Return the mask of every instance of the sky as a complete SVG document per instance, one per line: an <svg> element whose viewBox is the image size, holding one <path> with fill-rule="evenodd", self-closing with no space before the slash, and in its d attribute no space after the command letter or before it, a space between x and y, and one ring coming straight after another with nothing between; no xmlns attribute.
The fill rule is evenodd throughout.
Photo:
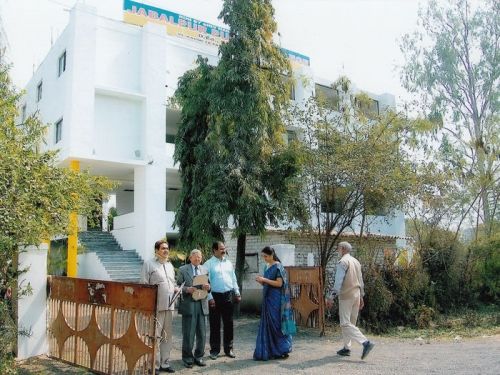
<svg viewBox="0 0 500 375"><path fill-rule="evenodd" d="M397 66L404 62L398 46L403 34L413 31L416 27L419 5L425 5L426 0L272 0L282 47L309 56L315 76L332 81L345 74L358 88L377 94L392 93L399 102L405 98L405 91L401 86ZM68 21L69 10L78 1L95 6L98 15L121 20L123 0L0 0L0 15L8 42L8 56L12 64L11 75L14 82L19 88L24 87L49 50L52 43L64 29ZM136 0L224 27L218 17L223 0Z"/></svg>

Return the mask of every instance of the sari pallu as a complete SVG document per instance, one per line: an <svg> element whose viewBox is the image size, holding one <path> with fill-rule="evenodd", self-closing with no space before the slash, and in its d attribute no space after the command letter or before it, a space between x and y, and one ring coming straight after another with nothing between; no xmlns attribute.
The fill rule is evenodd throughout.
<svg viewBox="0 0 500 375"><path fill-rule="evenodd" d="M286 357L292 351L292 339L291 335L296 332L295 324L291 309L287 278L286 272L281 263L276 263L269 267L264 273L264 277L271 280L275 280L280 277L283 281L283 285L279 288L273 287L267 284L263 284L263 296L261 317L254 355L254 360L266 360Z"/></svg>

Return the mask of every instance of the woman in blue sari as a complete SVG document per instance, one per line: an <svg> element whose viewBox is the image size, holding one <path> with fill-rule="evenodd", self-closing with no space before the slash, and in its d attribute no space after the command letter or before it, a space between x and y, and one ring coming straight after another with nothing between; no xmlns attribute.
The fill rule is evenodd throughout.
<svg viewBox="0 0 500 375"><path fill-rule="evenodd" d="M289 289L286 272L272 248L268 246L261 251L261 255L266 264L266 269L263 276L257 276L256 281L263 285L263 299L260 324L254 354L254 360L267 360L272 359L287 358L292 349L292 339L291 335L296 333L296 329L291 309L290 300Z"/></svg>

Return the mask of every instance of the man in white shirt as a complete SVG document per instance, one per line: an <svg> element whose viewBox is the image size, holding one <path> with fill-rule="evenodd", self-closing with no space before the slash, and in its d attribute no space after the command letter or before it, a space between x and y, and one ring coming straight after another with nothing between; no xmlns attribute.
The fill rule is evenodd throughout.
<svg viewBox="0 0 500 375"><path fill-rule="evenodd" d="M349 254L353 247L347 242L340 242L337 247L340 259L337 265L333 290L326 300L326 304L329 309L333 306L333 300L337 295L339 299L339 312L340 324L344 343L344 347L336 353L340 356L350 356L351 341L354 340L363 346L361 359L365 359L374 346L361 332L356 326L359 311L364 307L364 286L360 262Z"/></svg>
<svg viewBox="0 0 500 375"><path fill-rule="evenodd" d="M155 243L155 258L148 261L144 262L141 272L141 283L152 285L158 285L157 298L157 319L155 333L157 341L155 368L155 375L161 371L172 373L176 371L170 366L169 359L172 346L172 312L175 306L170 306L170 301L174 293L178 290L176 285L175 272L173 266L168 259L169 251L168 241L160 240Z"/></svg>

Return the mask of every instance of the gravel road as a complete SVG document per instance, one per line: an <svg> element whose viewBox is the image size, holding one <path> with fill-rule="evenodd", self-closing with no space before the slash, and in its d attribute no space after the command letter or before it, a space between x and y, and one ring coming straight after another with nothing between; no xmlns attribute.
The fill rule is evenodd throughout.
<svg viewBox="0 0 500 375"><path fill-rule="evenodd" d="M369 337L377 344L366 360L360 360L361 347L354 343L352 357L338 357L335 352L342 346L338 332L332 332L321 338L315 330L300 330L294 340L293 351L288 359L259 362L252 360L258 323L258 319L244 318L235 321L235 340L234 351L238 358L232 359L223 356L215 360L206 359L207 366L203 368L184 369L180 360L181 352L180 316L174 319L174 347L171 354L172 364L179 374L223 374L317 374L323 375L339 373L352 375L361 374L490 374L500 375L500 335L450 341L436 340L429 341L380 337ZM21 363L21 374L85 374L89 372L43 357Z"/></svg>

